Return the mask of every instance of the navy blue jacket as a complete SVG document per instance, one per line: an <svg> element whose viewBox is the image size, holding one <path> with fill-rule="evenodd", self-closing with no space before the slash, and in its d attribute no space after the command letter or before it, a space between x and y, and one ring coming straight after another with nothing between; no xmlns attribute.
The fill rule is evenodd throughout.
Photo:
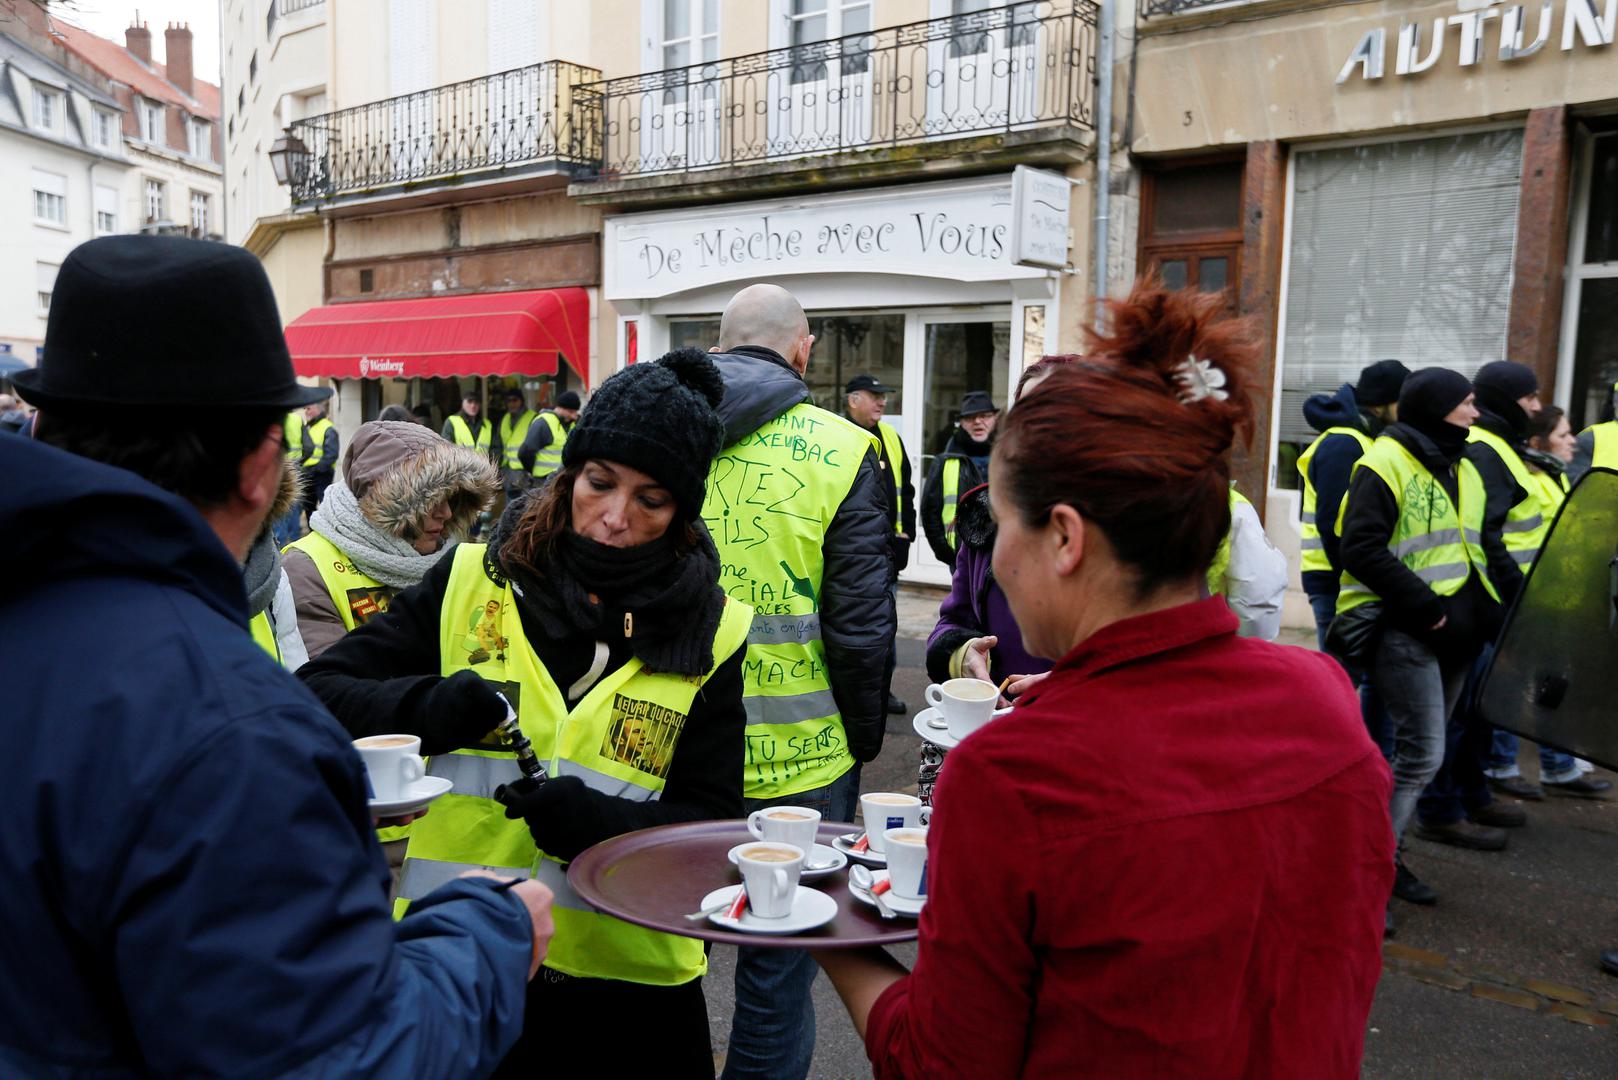
<svg viewBox="0 0 1618 1080"><path fill-rule="evenodd" d="M409 917L395 925L386 902L387 871L367 813L364 771L341 728L294 678L284 672L249 638L241 568L191 506L127 472L88 461L22 437L0 440L0 557L12 586L0 599L0 758L6 769L0 805L0 1076L109 1078L140 1075L441 1077L485 1075L520 1033L531 945L529 920L520 901L491 883L456 882L412 907Z"/></svg>
<svg viewBox="0 0 1618 1080"><path fill-rule="evenodd" d="M1316 524L1327 559L1336 570L1330 572L1312 571L1302 574L1305 591L1310 594L1322 593L1335 596L1339 589L1341 564L1336 521L1341 502L1346 495L1353 466L1364 453L1360 443L1349 435L1333 435L1323 440L1310 461L1308 478L1316 493ZM1347 427L1374 434L1380 422L1361 413L1356 404L1352 386L1344 384L1335 395L1314 394L1305 401L1302 410L1306 420L1315 431L1322 433L1333 427Z"/></svg>

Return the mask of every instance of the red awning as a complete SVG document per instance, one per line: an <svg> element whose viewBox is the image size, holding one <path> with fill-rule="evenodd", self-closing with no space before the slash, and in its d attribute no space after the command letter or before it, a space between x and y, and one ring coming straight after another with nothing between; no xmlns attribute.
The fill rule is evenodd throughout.
<svg viewBox="0 0 1618 1080"><path fill-rule="evenodd" d="M285 335L298 375L339 378L423 377L556 374L560 358L589 386L589 299L583 287L400 300L339 303L314 308L287 325Z"/></svg>

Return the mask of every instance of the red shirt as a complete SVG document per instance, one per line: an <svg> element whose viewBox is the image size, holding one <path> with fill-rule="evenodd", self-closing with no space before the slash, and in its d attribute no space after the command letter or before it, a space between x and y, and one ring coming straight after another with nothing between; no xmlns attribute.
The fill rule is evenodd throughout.
<svg viewBox="0 0 1618 1080"><path fill-rule="evenodd" d="M871 1012L866 1046L877 1077L1192 1077L1357 1078L1380 959L1383 913L1393 878L1389 769L1368 737L1350 683L1325 654L1236 637L1237 621L1220 599L1212 599L1114 623L1074 649L1008 716L995 720L951 752L935 792L925 907L915 970L881 996Z"/></svg>

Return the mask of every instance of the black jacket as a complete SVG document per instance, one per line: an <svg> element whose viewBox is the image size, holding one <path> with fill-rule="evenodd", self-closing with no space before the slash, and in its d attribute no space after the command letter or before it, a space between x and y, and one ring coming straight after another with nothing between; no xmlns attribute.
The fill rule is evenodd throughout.
<svg viewBox="0 0 1618 1080"><path fill-rule="evenodd" d="M829 681L855 760L866 763L880 753L886 718L885 661L896 630L895 614L889 602L891 509L876 450L872 448L861 462L853 483L826 530L823 545L823 577L819 585L819 613ZM796 405L812 400L803 379L775 352L759 346L740 346L728 353L713 354L725 384L725 394L717 411L725 425L724 445L731 446ZM721 535L715 535L722 559L727 552Z"/></svg>
<svg viewBox="0 0 1618 1080"><path fill-rule="evenodd" d="M481 413L476 417L471 417L462 410L445 420L440 432L441 437L452 444L456 442L455 430L452 424L453 419L457 416L465 423L471 433L475 446L477 441L481 438L483 428L490 423ZM490 434L491 446L496 436L492 428Z"/></svg>
<svg viewBox="0 0 1618 1080"><path fill-rule="evenodd" d="M1306 593L1324 592L1335 595L1339 589L1341 562L1336 521L1342 500L1346 496L1353 467L1364 452L1359 441L1348 435L1339 434L1323 439L1310 460L1308 480L1316 492L1315 521L1326 557L1334 569L1328 572L1310 571L1302 574ZM1359 430L1374 438L1382 428L1381 420L1357 408L1351 386L1344 385L1335 395L1314 395L1305 401L1302 411L1306 420L1318 434L1334 427L1344 427Z"/></svg>
<svg viewBox="0 0 1618 1080"><path fill-rule="evenodd" d="M893 560L892 574L895 578L908 564L909 550L916 535L916 507L911 465L907 453L901 453L899 462L892 461L879 431L866 427L878 439L879 459L890 528L890 549ZM903 514L899 514L898 503L902 494ZM849 416L850 422L858 423Z"/></svg>
<svg viewBox="0 0 1618 1080"><path fill-rule="evenodd" d="M987 475L971 459L967 452L974 443L964 430L957 429L951 437L943 453L936 457L925 482L920 508L922 523L929 545L938 559L953 568L955 561L955 551L950 547L942 515L944 502L943 489L943 474L945 461L956 459L961 461L958 495L963 495L969 490L987 481Z"/></svg>
<svg viewBox="0 0 1618 1080"><path fill-rule="evenodd" d="M546 409L536 415L528 427L522 443L518 450L518 458L525 471L531 471L538 453L552 442L552 433L549 425L543 418L546 413L556 415L554 410ZM558 416L558 420L562 425L564 433L570 431L572 425Z"/></svg>
<svg viewBox="0 0 1618 1080"><path fill-rule="evenodd" d="M1509 511L1530 494L1516 482L1508 465L1492 447L1482 442L1470 442L1465 453L1481 476L1486 496L1482 544L1485 550L1490 578L1503 602L1509 604L1523 583L1523 572L1504 545L1503 528ZM1499 437L1520 453L1525 446L1523 435L1513 430L1505 420L1479 405L1480 416L1475 425Z"/></svg>

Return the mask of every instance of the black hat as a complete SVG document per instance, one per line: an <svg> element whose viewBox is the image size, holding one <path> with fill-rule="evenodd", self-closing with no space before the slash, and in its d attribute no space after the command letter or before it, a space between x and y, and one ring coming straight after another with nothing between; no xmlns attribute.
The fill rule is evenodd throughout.
<svg viewBox="0 0 1618 1080"><path fill-rule="evenodd" d="M90 240L71 251L56 278L40 366L13 376L13 382L31 403L48 410L67 405L139 405L288 409L326 400L332 389L305 387L296 381L273 294L261 262L243 248L216 242L164 236L119 235Z"/></svg>
<svg viewBox="0 0 1618 1080"><path fill-rule="evenodd" d="M990 396L986 391L974 390L966 393L963 397L959 410L959 415L964 418L973 415L992 412L999 412L998 407L994 405Z"/></svg>
<svg viewBox="0 0 1618 1080"><path fill-rule="evenodd" d="M845 396L860 391L868 391L875 394L886 394L893 393L894 389L882 383L870 374L859 374L850 379L845 388Z"/></svg>
<svg viewBox="0 0 1618 1080"><path fill-rule="evenodd" d="M1481 366L1474 377L1473 384L1478 391L1497 391L1499 396L1512 401L1537 393L1539 389L1539 380L1536 372L1530 366L1510 361L1494 361Z"/></svg>
<svg viewBox="0 0 1618 1080"><path fill-rule="evenodd" d="M563 463L571 466L595 457L627 465L648 474L670 490L687 522L701 514L710 463L721 448L724 428L715 410L725 391L717 366L708 354L689 348L668 353L656 362L631 365L601 383L563 445Z"/></svg>
<svg viewBox="0 0 1618 1080"><path fill-rule="evenodd" d="M515 398L525 401L525 396L522 390L517 387L511 387L505 391L504 397L508 400Z"/></svg>
<svg viewBox="0 0 1618 1080"><path fill-rule="evenodd" d="M475 390L469 390L463 394L462 399L464 401L481 401L481 394Z"/></svg>
<svg viewBox="0 0 1618 1080"><path fill-rule="evenodd" d="M564 392L558 397L555 407L565 409L578 410L581 406L581 399L575 391L569 390Z"/></svg>
<svg viewBox="0 0 1618 1080"><path fill-rule="evenodd" d="M1405 381L1398 399L1399 419L1419 428L1423 425L1439 422L1473 393L1472 383L1463 375L1448 368L1430 367L1413 372Z"/></svg>
<svg viewBox="0 0 1618 1080"><path fill-rule="evenodd" d="M1355 400L1359 406L1379 406L1397 402L1403 385L1410 372L1404 364L1397 360L1388 359L1374 362L1361 370L1358 383L1354 387Z"/></svg>

